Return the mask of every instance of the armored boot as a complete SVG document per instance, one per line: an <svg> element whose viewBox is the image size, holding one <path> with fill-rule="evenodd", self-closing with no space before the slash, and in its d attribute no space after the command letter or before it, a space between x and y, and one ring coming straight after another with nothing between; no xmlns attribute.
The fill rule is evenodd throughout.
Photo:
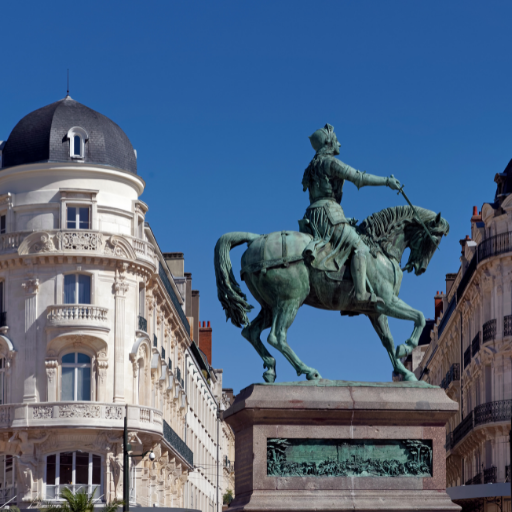
<svg viewBox="0 0 512 512"><path fill-rule="evenodd" d="M351 271L354 284L353 304L356 306L363 305L367 306L378 303L384 304L384 301L373 293L368 292L366 288L366 259L367 251L359 249L353 252L351 264Z"/></svg>

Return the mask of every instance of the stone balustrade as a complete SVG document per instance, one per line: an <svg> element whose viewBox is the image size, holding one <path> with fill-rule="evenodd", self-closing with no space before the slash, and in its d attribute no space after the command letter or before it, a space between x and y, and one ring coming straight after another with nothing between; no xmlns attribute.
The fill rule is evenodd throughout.
<svg viewBox="0 0 512 512"><path fill-rule="evenodd" d="M89 428L107 428L124 429L124 416L128 413L128 424L130 429L147 431L163 435L163 415L161 411L150 407L115 403L85 402L74 402L43 402L0 405L0 429L9 428L25 428L29 427L54 428L77 426Z"/></svg>
<svg viewBox="0 0 512 512"><path fill-rule="evenodd" d="M48 324L53 325L68 325L88 323L103 323L107 321L108 308L91 305L69 304L62 305L56 305L48 306L47 311L47 316Z"/></svg>
<svg viewBox="0 0 512 512"><path fill-rule="evenodd" d="M150 242L127 235L87 230L45 230L40 232L26 231L0 234L0 254L14 253L27 254L43 253L47 254L56 253L84 253L97 256L102 254L123 257L128 256L122 246L123 242L127 246L131 246L137 260L143 260L155 264L156 260L155 249Z"/></svg>

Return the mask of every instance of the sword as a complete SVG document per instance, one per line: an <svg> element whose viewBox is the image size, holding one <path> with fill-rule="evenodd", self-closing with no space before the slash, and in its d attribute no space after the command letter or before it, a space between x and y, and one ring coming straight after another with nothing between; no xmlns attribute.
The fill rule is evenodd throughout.
<svg viewBox="0 0 512 512"><path fill-rule="evenodd" d="M397 193L397 195L403 194L402 195L405 199L412 209L417 219L423 227L433 243L435 244L437 250L440 250L438 244L423 221L417 212L414 206L409 199L403 190L404 186L403 183ZM390 178L394 178L393 174Z"/></svg>

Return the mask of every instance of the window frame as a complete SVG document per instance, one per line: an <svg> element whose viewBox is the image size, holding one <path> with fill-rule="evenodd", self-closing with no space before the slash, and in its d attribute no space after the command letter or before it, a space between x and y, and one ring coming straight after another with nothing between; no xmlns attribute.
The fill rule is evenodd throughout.
<svg viewBox="0 0 512 512"><path fill-rule="evenodd" d="M5 405L7 402L7 391L6 386L7 382L6 373L6 364L7 358L0 354L0 405Z"/></svg>
<svg viewBox="0 0 512 512"><path fill-rule="evenodd" d="M74 350L76 351L63 353L60 358L61 378L61 392L60 401L65 402L93 402L93 358L85 352L81 352ZM89 373L89 400L77 400L78 392L78 368L89 368L90 372ZM72 400L63 399L63 388L62 384L63 376L63 368L73 368L73 381L74 383L73 396ZM75 363L67 363L63 362L63 358L70 354L75 354ZM89 357L89 363L78 363L78 353Z"/></svg>
<svg viewBox="0 0 512 512"><path fill-rule="evenodd" d="M88 471L88 484L76 484L76 455L79 451L76 450L67 452L66 451L49 453L45 456L44 473L44 488L43 493L47 501L58 502L64 501L60 497L60 457L62 453L72 453L72 480L74 483L61 485L68 487L74 492L87 485L87 492L90 496L94 486L100 491L95 493L93 502L100 503L106 501L102 498L103 494L104 482L103 467L104 457L100 454L92 452L80 452L89 454ZM55 484L48 484L48 458L55 455ZM93 457L97 456L100 460L100 484L93 484ZM48 497L48 487L55 488L54 497Z"/></svg>
<svg viewBox="0 0 512 512"><path fill-rule="evenodd" d="M70 202L66 203L65 212L65 220L66 230L71 229L71 230L84 231L91 230L92 224L92 210L91 205L87 204ZM81 222L80 217L80 209L88 209L88 227L84 228L80 227ZM69 212L69 208L76 208L75 217L75 221L70 221L68 218ZM68 224L69 222L75 222L75 227L69 227Z"/></svg>
<svg viewBox="0 0 512 512"><path fill-rule="evenodd" d="M89 305L93 305L93 275L88 273L82 272L70 272L63 274L62 291L62 305L83 305L87 306ZM84 303L78 302L79 296L79 276L85 276L89 278L89 303ZM65 290L67 276L75 276L75 289L74 293L76 302L71 303L66 301L66 288Z"/></svg>
<svg viewBox="0 0 512 512"><path fill-rule="evenodd" d="M67 138L69 139L69 154L71 159L76 160L84 160L85 156L85 145L89 138L86 130L80 127L76 126L70 129L67 134ZM75 137L80 137L80 154L75 154Z"/></svg>

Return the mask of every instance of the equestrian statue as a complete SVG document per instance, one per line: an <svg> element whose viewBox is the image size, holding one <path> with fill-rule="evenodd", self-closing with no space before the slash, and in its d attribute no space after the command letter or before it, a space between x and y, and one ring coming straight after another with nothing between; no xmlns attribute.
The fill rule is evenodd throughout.
<svg viewBox="0 0 512 512"><path fill-rule="evenodd" d="M310 142L316 153L304 173L302 185L309 193L310 204L299 224L299 231L281 231L263 235L244 232L233 232L222 235L215 246L215 268L218 297L227 316L236 327L243 327L242 334L254 347L264 362L264 381L271 383L276 379L275 361L260 339L261 331L271 328L267 342L283 354L299 375L304 374L309 381L321 379L319 372L302 362L287 343L287 332L302 304L317 308L336 311L349 316L363 314L368 317L390 357L394 372L407 381L416 381L415 374L406 369L401 360L416 347L425 324L424 315L398 298L404 270L420 276L426 269L443 236L449 233L449 224L440 214L411 205L399 181L392 176L384 178L356 170L335 157L340 154L340 144L331 125L327 124L310 136ZM359 188L367 186L386 186L401 193L410 205L387 208L373 214L358 225L357 221L345 217L341 204L343 185L347 179ZM231 249L244 243L249 245L242 257L241 278L262 308L252 322L246 317L252 308L234 276L229 253ZM411 337L395 349L388 324L388 316L415 322ZM408 247L411 252L405 268L400 268L401 256Z"/></svg>

